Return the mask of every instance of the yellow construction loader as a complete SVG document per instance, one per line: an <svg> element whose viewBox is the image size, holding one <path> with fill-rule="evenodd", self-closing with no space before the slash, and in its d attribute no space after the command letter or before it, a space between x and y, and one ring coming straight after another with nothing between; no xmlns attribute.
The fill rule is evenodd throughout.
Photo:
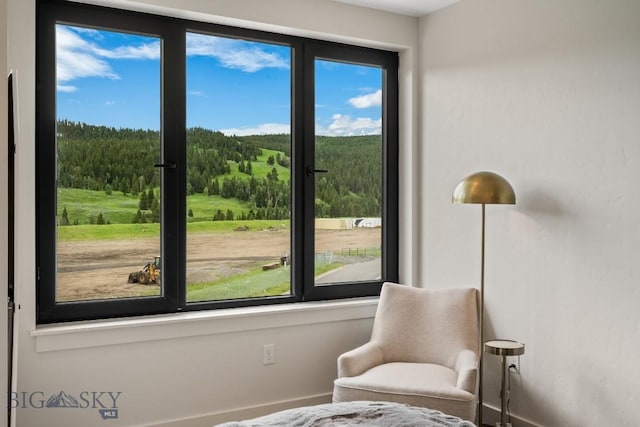
<svg viewBox="0 0 640 427"><path fill-rule="evenodd" d="M148 263L140 270L136 272L130 273L128 279L128 283L153 284L159 284L161 279L160 277L161 269L161 256L156 256L153 261Z"/></svg>

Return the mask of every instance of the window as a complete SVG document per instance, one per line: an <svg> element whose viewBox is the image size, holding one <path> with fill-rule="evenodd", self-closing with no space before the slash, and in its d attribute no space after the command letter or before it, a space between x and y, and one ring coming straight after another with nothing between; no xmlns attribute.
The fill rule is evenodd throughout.
<svg viewBox="0 0 640 427"><path fill-rule="evenodd" d="M397 149L397 53L81 4L44 0L38 3L36 128L37 132L37 273L38 323L44 323L374 295L378 294L383 280L398 280Z"/></svg>
<svg viewBox="0 0 640 427"><path fill-rule="evenodd" d="M187 212L191 227L187 227L187 302L214 301L292 295L289 262L291 243L290 205L291 161L291 46L262 41L249 41L191 31L186 34L187 52ZM196 225L212 231L217 225L222 232L204 232ZM215 58L219 50L224 50L225 58Z"/></svg>

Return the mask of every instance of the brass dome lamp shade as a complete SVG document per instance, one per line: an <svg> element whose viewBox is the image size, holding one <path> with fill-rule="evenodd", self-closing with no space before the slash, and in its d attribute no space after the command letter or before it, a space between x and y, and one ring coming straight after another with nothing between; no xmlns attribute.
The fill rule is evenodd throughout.
<svg viewBox="0 0 640 427"><path fill-rule="evenodd" d="M458 184L454 191L452 199L453 203L478 204L515 204L516 199L514 191L508 181L501 176L492 172L477 172L467 177Z"/></svg>
<svg viewBox="0 0 640 427"><path fill-rule="evenodd" d="M480 360L479 375L478 404L478 425L482 427L482 413L483 401L482 397L483 371L483 358L484 332L483 328L484 320L484 286L485 264L485 205L490 204L515 204L516 200L515 193L508 181L501 176L492 172L483 171L469 175L458 184L454 190L452 199L453 203L474 204L481 204L482 208L481 265L480 302L479 327L480 331L479 356Z"/></svg>

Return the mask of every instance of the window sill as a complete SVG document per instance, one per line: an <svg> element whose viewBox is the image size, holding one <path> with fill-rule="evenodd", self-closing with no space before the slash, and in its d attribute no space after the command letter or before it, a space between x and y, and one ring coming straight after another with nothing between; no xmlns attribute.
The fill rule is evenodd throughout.
<svg viewBox="0 0 640 427"><path fill-rule="evenodd" d="M77 349L121 344L247 331L358 319L374 317L378 302L377 298L356 298L347 300L312 302L191 312L144 317L140 318L85 322L72 324L40 326L29 334L35 338L36 352L44 352Z"/></svg>

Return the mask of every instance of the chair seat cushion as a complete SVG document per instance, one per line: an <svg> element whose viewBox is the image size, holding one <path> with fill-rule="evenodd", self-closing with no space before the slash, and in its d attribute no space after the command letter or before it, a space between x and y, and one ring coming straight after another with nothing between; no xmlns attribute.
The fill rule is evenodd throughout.
<svg viewBox="0 0 640 427"><path fill-rule="evenodd" d="M333 402L340 402L364 400L397 402L439 410L445 413L467 419L472 419L475 415L475 395L456 387L458 374L453 370L441 365L422 363L410 363L394 362L376 366L358 376L350 377L342 377L335 380L334 385Z"/></svg>

